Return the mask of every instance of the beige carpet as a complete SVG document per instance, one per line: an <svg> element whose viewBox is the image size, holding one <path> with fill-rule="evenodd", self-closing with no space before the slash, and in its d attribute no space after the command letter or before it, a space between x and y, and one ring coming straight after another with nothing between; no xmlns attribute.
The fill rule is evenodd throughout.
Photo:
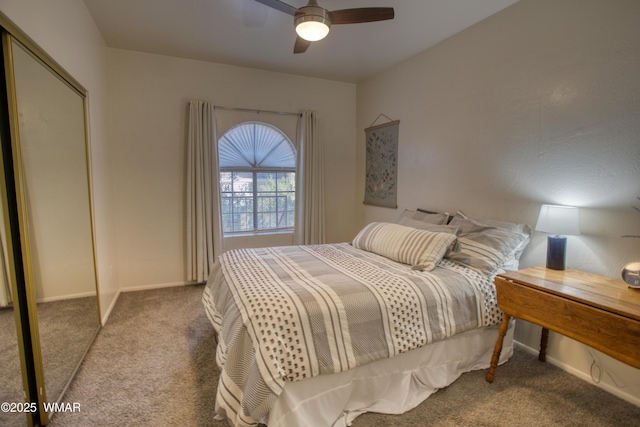
<svg viewBox="0 0 640 427"><path fill-rule="evenodd" d="M49 425L56 427L96 426L227 426L226 421L214 421L214 401L218 375L215 363L215 335L204 313L201 302L202 285L127 293L121 295L107 323L100 333L63 401L81 403L81 412L56 414ZM472 372L464 375L448 388L439 391L413 410L401 415L365 414L355 420L353 427L439 426L640 426L640 408L630 404L551 365L538 362L536 358L517 349L513 358L499 369L494 384L487 384L484 379L485 371Z"/></svg>
<svg viewBox="0 0 640 427"><path fill-rule="evenodd" d="M37 313L39 324L39 331L47 397L52 401L56 401L63 392L95 334L99 324L97 312L97 301L95 296L62 300L37 304ZM0 402L22 402L24 393L22 383L22 377L17 342L17 335L13 308L2 308L0 312ZM0 412L0 427L25 426L26 418L22 413Z"/></svg>

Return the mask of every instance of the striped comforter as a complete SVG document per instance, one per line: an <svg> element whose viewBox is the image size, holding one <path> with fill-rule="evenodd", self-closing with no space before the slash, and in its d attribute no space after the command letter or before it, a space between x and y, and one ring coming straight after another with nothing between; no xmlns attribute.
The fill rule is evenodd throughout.
<svg viewBox="0 0 640 427"><path fill-rule="evenodd" d="M216 361L222 372L216 398L216 410L219 416L226 417L236 426L253 426L266 416L286 383L320 375L344 371L376 360L393 356L470 329L499 323L500 315L495 299L495 290L490 279L451 261L443 260L432 272L421 272L373 253L357 249L346 243L336 244L233 250L221 256L207 284L203 297L206 313L219 335Z"/></svg>

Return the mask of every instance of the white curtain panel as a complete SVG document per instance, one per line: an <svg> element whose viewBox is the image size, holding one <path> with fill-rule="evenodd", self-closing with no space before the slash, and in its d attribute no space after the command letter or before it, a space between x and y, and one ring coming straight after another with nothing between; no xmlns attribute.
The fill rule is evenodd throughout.
<svg viewBox="0 0 640 427"><path fill-rule="evenodd" d="M188 103L187 169L187 240L188 280L198 282L206 281L211 271L221 246L219 200L217 143L215 133L214 106L209 102L191 99Z"/></svg>
<svg viewBox="0 0 640 427"><path fill-rule="evenodd" d="M323 149L319 135L317 113L312 111L303 111L299 120L298 133L299 142L297 156L296 211L295 234L296 243L301 245L325 243L325 221L324 166Z"/></svg>

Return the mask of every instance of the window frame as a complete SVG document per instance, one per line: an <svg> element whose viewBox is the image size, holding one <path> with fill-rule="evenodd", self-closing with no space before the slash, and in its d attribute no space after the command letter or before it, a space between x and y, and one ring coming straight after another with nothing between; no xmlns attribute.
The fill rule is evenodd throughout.
<svg viewBox="0 0 640 427"><path fill-rule="evenodd" d="M297 151L295 146L286 134L276 126L269 123L258 121L244 121L230 128L219 138L220 142L228 132L240 127L250 125L263 125L276 131L288 145L294 158L294 167L266 166L258 166L254 167L244 166L233 166L219 167L217 184L220 194L220 206L221 218L227 215L231 216L232 227L236 225L233 200L236 192L233 187L234 174L251 174L251 191L238 191L238 193L251 193L252 206L250 211L238 213L249 213L253 216L252 229L234 230L225 230L226 222L223 218L221 229L223 236L255 235L260 234L278 234L293 233L295 228L296 206L295 202L297 178ZM293 209L282 211L284 215L293 215L290 226L270 228L260 228L261 215L275 213L271 211L264 212L260 211L260 203L259 174L275 174L276 188L274 196L261 196L264 197L277 197L280 193L277 189L279 178L277 174L293 173L293 190L283 190L281 194L288 195L293 194ZM231 191L223 191L223 173L231 174ZM224 199L230 199L231 203L230 212L224 213ZM278 212L278 202L276 198L276 221ZM220 156L220 145L218 145L217 155ZM230 193L230 196L223 196ZM279 145L274 145L274 149Z"/></svg>

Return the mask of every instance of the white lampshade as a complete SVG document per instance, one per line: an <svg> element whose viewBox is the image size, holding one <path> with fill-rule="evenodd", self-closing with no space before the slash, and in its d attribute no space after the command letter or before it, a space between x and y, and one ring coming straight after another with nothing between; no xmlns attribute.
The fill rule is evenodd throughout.
<svg viewBox="0 0 640 427"><path fill-rule="evenodd" d="M299 36L304 39L308 41L317 41L323 39L329 32L329 26L323 22L311 20L301 22L296 25L296 31Z"/></svg>
<svg viewBox="0 0 640 427"><path fill-rule="evenodd" d="M579 220L579 210L575 207L571 207L551 205L542 205L535 229L539 231L559 235L580 235Z"/></svg>

